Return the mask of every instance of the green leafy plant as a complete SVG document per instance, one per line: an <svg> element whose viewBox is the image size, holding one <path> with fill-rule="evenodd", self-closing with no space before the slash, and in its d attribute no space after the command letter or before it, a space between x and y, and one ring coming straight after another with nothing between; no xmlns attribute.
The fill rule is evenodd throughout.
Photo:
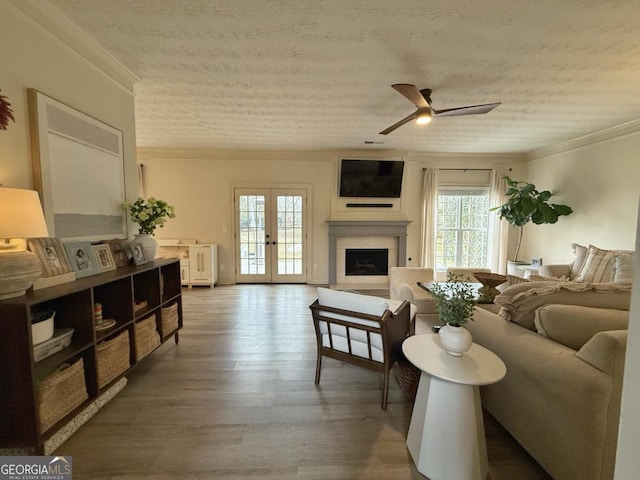
<svg viewBox="0 0 640 480"><path fill-rule="evenodd" d="M123 206L128 212L131 220L139 225L139 234L153 234L156 228L162 228L166 222L168 218L175 218L175 208L164 201L151 197L145 202L143 198L139 197L134 203L124 203Z"/></svg>
<svg viewBox="0 0 640 480"><path fill-rule="evenodd" d="M508 176L504 177L509 187L505 194L508 198L507 202L490 210L498 210L499 217L514 226L519 227L519 235L514 260L517 261L522 239L524 226L530 222L537 224L553 224L557 222L560 216L570 215L573 211L569 206L560 204L550 203L549 199L554 195L549 190L538 191L534 185L530 183L512 180Z"/></svg>
<svg viewBox="0 0 640 480"><path fill-rule="evenodd" d="M15 118L14 118L12 109L10 108L11 104L7 101L7 97L0 94L0 130L7 130L8 125L10 120L15 122Z"/></svg>
<svg viewBox="0 0 640 480"><path fill-rule="evenodd" d="M431 284L427 291L434 297L440 321L443 325L446 324L453 326L462 326L469 320L473 320L473 309L476 303L476 293L474 287L463 280L463 275L449 274L446 282L438 282Z"/></svg>

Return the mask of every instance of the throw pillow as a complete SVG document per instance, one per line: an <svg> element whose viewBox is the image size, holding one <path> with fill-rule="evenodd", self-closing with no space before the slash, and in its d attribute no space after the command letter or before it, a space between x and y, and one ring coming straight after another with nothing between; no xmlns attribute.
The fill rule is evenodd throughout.
<svg viewBox="0 0 640 480"><path fill-rule="evenodd" d="M574 255L574 259L571 265L571 271L570 278L573 279L578 276L583 265L586 259L588 252L588 248L585 246L576 243L572 243L571 245Z"/></svg>
<svg viewBox="0 0 640 480"><path fill-rule="evenodd" d="M576 282L601 283L612 282L615 274L615 252L610 250L602 250L591 245L589 245L587 257L578 275L575 279Z"/></svg>
<svg viewBox="0 0 640 480"><path fill-rule="evenodd" d="M614 282L631 282L633 278L633 270L634 256L632 253L622 252L616 254L615 259L615 271Z"/></svg>
<svg viewBox="0 0 640 480"><path fill-rule="evenodd" d="M554 304L542 306L535 311L534 322L538 333L574 350L578 350L590 340L592 336L601 331L614 330L623 330L628 328L629 312L625 310L587 307L576 305L567 305Z"/></svg>
<svg viewBox="0 0 640 480"><path fill-rule="evenodd" d="M522 283L526 283L530 281L528 279L514 275L509 275L508 273L507 278L507 286L510 286Z"/></svg>

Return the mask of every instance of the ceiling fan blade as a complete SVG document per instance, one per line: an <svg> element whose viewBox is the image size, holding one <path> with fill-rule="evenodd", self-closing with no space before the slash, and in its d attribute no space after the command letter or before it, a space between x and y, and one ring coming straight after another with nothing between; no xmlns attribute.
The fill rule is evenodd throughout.
<svg viewBox="0 0 640 480"><path fill-rule="evenodd" d="M391 126L380 132L378 133L385 136L401 126L415 119L416 117L417 112L414 112L414 113L408 116Z"/></svg>
<svg viewBox="0 0 640 480"><path fill-rule="evenodd" d="M474 114L485 114L491 111L495 108L502 104L499 102L497 103L487 104L454 108L449 109L439 110L432 109L433 115L438 117L451 116L476 115Z"/></svg>
<svg viewBox="0 0 640 480"><path fill-rule="evenodd" d="M418 108L425 108L430 106L429 104L422 95L416 86L411 84L393 84L392 87L408 99Z"/></svg>

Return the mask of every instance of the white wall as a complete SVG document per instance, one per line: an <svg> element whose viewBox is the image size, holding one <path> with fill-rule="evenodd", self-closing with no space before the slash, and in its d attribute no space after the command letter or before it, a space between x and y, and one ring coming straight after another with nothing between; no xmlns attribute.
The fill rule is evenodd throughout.
<svg viewBox="0 0 640 480"><path fill-rule="evenodd" d="M551 225L538 225L528 224L525 228L521 259L538 256L543 258L544 263L566 263L572 258L571 243L575 242L585 245L592 244L601 248L635 250L636 206L640 197L640 163L637 158L640 147L640 130L587 145L580 145L558 153L552 153L535 159L528 163L527 181L534 183L539 190L551 190L555 195L551 201L570 206L575 213L559 219L558 223Z"/></svg>
<svg viewBox="0 0 640 480"><path fill-rule="evenodd" d="M0 7L0 88L11 104L16 122L10 123L6 131L0 131L0 183L7 187L24 188L33 188L27 88L33 88L116 128L123 131L126 184L127 197L136 195L135 135L133 85L116 81L82 58L7 1L2 1Z"/></svg>
<svg viewBox="0 0 640 480"><path fill-rule="evenodd" d="M516 164L523 161L519 156L480 156L420 155L370 151L332 152L211 152L139 150L138 161L143 164L144 180L144 195L164 199L176 207L176 218L169 220L164 228L156 232L156 237L164 239L194 238L201 243L215 243L219 245L219 263L225 267L220 270L220 283L235 283L232 189L234 185L260 186L294 184L308 184L312 186L310 254L308 282L314 284L328 283L328 232L326 221L331 219L390 220L410 220L407 242L407 265L418 266L420 261L421 204L423 166L444 164L458 168L489 168L493 165ZM340 158L376 158L405 159L405 167L402 197L392 209L368 208L344 209L337 194L337 166Z"/></svg>
<svg viewBox="0 0 640 480"><path fill-rule="evenodd" d="M139 162L143 164L146 196L160 198L175 206L176 218L169 220L164 227L156 232L156 237L166 239L195 239L200 243L214 243L218 245L220 283L235 283L235 276L233 208L233 186L261 187L291 184L311 186L312 191L310 237L311 250L309 283L322 283L327 281L328 275L326 256L328 249L326 221L330 214L330 197L327 193L334 188L330 181L333 157L327 153L295 152L214 152L210 153L186 152L158 152L140 151ZM317 270L311 268L315 263Z"/></svg>

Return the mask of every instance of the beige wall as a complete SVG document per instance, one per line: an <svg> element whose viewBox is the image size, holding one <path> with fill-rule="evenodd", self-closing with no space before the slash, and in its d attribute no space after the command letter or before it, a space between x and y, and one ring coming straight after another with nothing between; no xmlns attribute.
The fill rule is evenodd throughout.
<svg viewBox="0 0 640 480"><path fill-rule="evenodd" d="M33 188L27 93L27 88L34 88L70 106L123 131L127 196L136 195L135 135L133 85L117 82L76 54L59 40L53 37L35 22L29 19L9 2L3 1L0 6L0 88L11 104L16 121L10 124L6 131L0 131L0 183L7 187L24 188Z"/></svg>
<svg viewBox="0 0 640 480"><path fill-rule="evenodd" d="M553 201L571 206L574 213L566 217L561 217L557 224L549 225L526 225L521 258L526 260L532 256L541 256L545 263L565 263L572 259L571 243L576 242L585 245L591 244L606 249L635 249L638 198L640 198L640 164L637 159L640 148L640 132L634 132L591 144L575 146L559 153L552 153L535 159L528 163L527 180L536 185L539 190L549 190L555 193Z"/></svg>
<svg viewBox="0 0 640 480"><path fill-rule="evenodd" d="M312 194L309 239L308 283L323 284L328 283L328 242L326 221L330 219L391 220L408 219L407 265L418 266L420 262L422 168L426 166L446 165L450 168L489 168L496 165L507 166L520 164L523 159L518 156L501 156L467 155L462 156L402 154L391 152L212 152L139 150L138 161L143 164L144 180L144 195L158 197L176 206L176 218L169 221L164 228L156 233L156 237L164 239L194 238L201 243L215 243L219 245L220 283L235 283L234 238L232 191L234 186L255 186L310 185ZM339 158L385 158L406 160L402 198L390 209L345 208L337 195L337 172Z"/></svg>
<svg viewBox="0 0 640 480"><path fill-rule="evenodd" d="M150 152L140 151L138 160L143 164L145 195L164 199L176 208L176 218L168 221L165 227L156 232L156 237L164 239L194 238L200 243L214 243L218 245L220 283L235 283L234 267L233 218L233 186L256 187L295 185L308 185L311 189L312 199L311 224L308 232L310 240L309 283L323 283L328 277L326 254L328 248L327 231L325 221L329 219L330 207L328 192L333 188L330 182L332 167L332 156L326 153L294 152L218 152L209 154L189 152Z"/></svg>

